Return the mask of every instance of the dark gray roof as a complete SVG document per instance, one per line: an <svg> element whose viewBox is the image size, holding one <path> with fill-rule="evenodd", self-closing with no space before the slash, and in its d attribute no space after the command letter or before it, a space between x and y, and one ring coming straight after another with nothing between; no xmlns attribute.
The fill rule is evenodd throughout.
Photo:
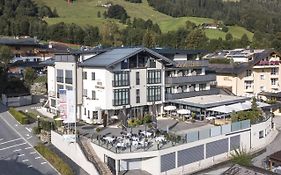
<svg viewBox="0 0 281 175"><path fill-rule="evenodd" d="M147 52L151 55L153 56L161 59L168 63L175 65L177 64L173 61L157 53L152 50L142 47L137 47L135 48L115 48L106 52L100 54L86 60L82 63L80 63L80 66L87 67L105 67L107 68L128 58L138 53L143 52Z"/></svg>
<svg viewBox="0 0 281 175"><path fill-rule="evenodd" d="M260 61L264 58L265 58L271 55L271 54L275 52L272 50L266 50L264 51L259 53L255 53L254 55L254 59L251 61L250 62L237 64L238 63L228 64L209 64L209 65L208 69L217 73L226 74L238 74L243 72L257 64Z"/></svg>
<svg viewBox="0 0 281 175"><path fill-rule="evenodd" d="M5 37L1 37L3 38L0 38L0 45L6 45L13 46L11 45L20 46L39 46L39 43L36 39L32 38L23 38L17 39Z"/></svg>

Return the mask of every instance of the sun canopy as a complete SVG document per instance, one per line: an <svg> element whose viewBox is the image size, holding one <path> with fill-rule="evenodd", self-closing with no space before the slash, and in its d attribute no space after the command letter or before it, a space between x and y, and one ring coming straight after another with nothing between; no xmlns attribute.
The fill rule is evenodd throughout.
<svg viewBox="0 0 281 175"><path fill-rule="evenodd" d="M178 112L176 113L184 115L186 114L190 114L192 112L189 110L185 109L181 109L176 111Z"/></svg>
<svg viewBox="0 0 281 175"><path fill-rule="evenodd" d="M165 106L164 109L166 111L171 111L176 110L176 106Z"/></svg>
<svg viewBox="0 0 281 175"><path fill-rule="evenodd" d="M252 105L253 104L249 101L246 101L242 103L237 103L229 105L218 106L213 108L208 109L208 111L213 111L222 113L226 113L237 112L251 109ZM257 102L257 106L261 108L264 107L269 106L269 104L261 102Z"/></svg>

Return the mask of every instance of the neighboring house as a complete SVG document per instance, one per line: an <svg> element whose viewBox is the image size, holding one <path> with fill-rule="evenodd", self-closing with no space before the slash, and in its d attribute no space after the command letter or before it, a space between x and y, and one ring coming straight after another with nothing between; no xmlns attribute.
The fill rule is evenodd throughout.
<svg viewBox="0 0 281 175"><path fill-rule="evenodd" d="M58 111L58 95L59 89L78 90L77 96L78 112L79 118L87 122L102 123L102 114L106 114L109 116L119 115L120 111L124 111L130 116L138 117L142 116L146 113L150 113L155 109L151 109L155 106L157 113L163 113L163 104L171 100L215 93L210 86L215 79L215 75L207 75L205 70L208 65L208 61L203 60L185 61L174 61L152 50L141 47L135 48L116 48L104 50L96 50L96 55L83 60L83 52L78 53L59 55L55 55L54 61L48 63L48 81L49 103L51 111L55 113ZM77 69L77 81L75 77ZM74 63L77 59L79 64Z"/></svg>
<svg viewBox="0 0 281 175"><path fill-rule="evenodd" d="M257 49L256 50L250 49L234 49L232 50L223 50L212 53L210 53L204 56L203 59L209 59L207 60L216 59L223 59L223 58L232 60L233 62L238 63L248 62L252 60L254 55L257 53L260 53L264 51L265 50L261 50Z"/></svg>
<svg viewBox="0 0 281 175"><path fill-rule="evenodd" d="M272 50L264 50L264 51L253 54L248 62L229 64L209 64L209 69L215 71L217 75L216 76L217 86L224 87L231 89L232 93L238 96L245 96L250 97L257 96L261 92L277 92L281 90L280 84L279 83L281 79L280 66L280 54Z"/></svg>

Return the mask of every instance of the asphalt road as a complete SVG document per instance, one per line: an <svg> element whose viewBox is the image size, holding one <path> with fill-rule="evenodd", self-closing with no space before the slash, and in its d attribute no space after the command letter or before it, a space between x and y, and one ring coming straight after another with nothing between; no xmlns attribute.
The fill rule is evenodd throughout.
<svg viewBox="0 0 281 175"><path fill-rule="evenodd" d="M36 137L31 134L31 128L26 127L21 125L7 112L5 112L5 108L1 105L0 106L0 157L0 175L42 175L40 174L48 175L55 175L60 174L40 155L39 155L33 147L38 141Z"/></svg>

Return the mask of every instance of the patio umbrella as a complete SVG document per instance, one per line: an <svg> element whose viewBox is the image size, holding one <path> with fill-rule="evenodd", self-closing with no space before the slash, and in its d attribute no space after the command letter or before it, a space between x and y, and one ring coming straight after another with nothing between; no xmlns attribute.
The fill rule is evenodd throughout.
<svg viewBox="0 0 281 175"><path fill-rule="evenodd" d="M112 119L118 120L118 116L114 115L114 116L109 117Z"/></svg>
<svg viewBox="0 0 281 175"><path fill-rule="evenodd" d="M191 111L186 109L181 109L176 111L178 112L176 113L183 115L192 113L191 112Z"/></svg>
<svg viewBox="0 0 281 175"><path fill-rule="evenodd" d="M166 111L171 111L176 110L176 106L165 106L164 109Z"/></svg>

